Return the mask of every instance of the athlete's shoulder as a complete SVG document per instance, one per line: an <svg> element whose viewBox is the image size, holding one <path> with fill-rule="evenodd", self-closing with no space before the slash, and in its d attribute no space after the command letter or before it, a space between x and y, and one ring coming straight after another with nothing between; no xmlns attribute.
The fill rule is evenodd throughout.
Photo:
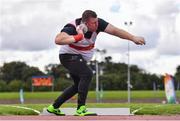
<svg viewBox="0 0 180 121"><path fill-rule="evenodd" d="M75 23L76 25L80 25L82 18L77 18L76 20L75 18Z"/></svg>
<svg viewBox="0 0 180 121"><path fill-rule="evenodd" d="M82 19L80 18L78 18L66 24L61 31L62 32L64 32L70 35L76 35L77 34L76 30L76 26L80 24Z"/></svg>
<svg viewBox="0 0 180 121"><path fill-rule="evenodd" d="M65 25L61 31L62 32L64 32L70 35L74 35L77 34L75 25L71 24L73 23L69 23Z"/></svg>
<svg viewBox="0 0 180 121"><path fill-rule="evenodd" d="M103 32L106 28L109 23L103 19L102 18L98 18L98 28L97 32L101 32L102 31Z"/></svg>

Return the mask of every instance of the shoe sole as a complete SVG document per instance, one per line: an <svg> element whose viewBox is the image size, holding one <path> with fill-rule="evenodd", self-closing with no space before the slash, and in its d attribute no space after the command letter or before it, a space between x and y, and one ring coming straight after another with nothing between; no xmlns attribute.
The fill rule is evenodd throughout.
<svg viewBox="0 0 180 121"><path fill-rule="evenodd" d="M96 114L92 114L80 115L76 114L73 116L99 116Z"/></svg>
<svg viewBox="0 0 180 121"><path fill-rule="evenodd" d="M58 116L65 116L65 114L58 114L51 112L47 110L47 112Z"/></svg>

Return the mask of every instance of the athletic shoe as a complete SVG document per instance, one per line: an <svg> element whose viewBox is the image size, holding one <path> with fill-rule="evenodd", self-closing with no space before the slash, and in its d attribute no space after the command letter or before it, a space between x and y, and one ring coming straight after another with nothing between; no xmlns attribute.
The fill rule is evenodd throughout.
<svg viewBox="0 0 180 121"><path fill-rule="evenodd" d="M89 112L86 108L85 106L82 106L78 109L77 109L75 114L73 115L78 116L97 116L97 114L92 112Z"/></svg>
<svg viewBox="0 0 180 121"><path fill-rule="evenodd" d="M52 113L59 116L65 116L65 114L61 111L59 110L61 109L56 109L52 106L54 105L50 105L49 107L48 105L47 111L50 113Z"/></svg>

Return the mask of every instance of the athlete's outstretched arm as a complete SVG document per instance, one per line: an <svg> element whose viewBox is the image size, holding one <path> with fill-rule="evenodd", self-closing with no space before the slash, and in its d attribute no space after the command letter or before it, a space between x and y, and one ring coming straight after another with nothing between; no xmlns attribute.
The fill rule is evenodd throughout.
<svg viewBox="0 0 180 121"><path fill-rule="evenodd" d="M128 32L116 27L111 24L108 24L108 25L105 30L104 32L105 32L112 35L122 38L122 39L126 39L131 41L135 43L136 44L141 45L145 44L145 42L144 38L139 36L135 36L129 33Z"/></svg>

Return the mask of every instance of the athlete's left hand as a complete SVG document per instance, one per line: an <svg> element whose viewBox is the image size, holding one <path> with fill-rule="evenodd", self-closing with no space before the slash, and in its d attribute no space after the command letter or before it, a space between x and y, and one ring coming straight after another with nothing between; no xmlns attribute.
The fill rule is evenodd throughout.
<svg viewBox="0 0 180 121"><path fill-rule="evenodd" d="M133 36L133 39L132 40L135 44L140 45L145 45L146 43L145 44L145 39L143 37L137 36Z"/></svg>

